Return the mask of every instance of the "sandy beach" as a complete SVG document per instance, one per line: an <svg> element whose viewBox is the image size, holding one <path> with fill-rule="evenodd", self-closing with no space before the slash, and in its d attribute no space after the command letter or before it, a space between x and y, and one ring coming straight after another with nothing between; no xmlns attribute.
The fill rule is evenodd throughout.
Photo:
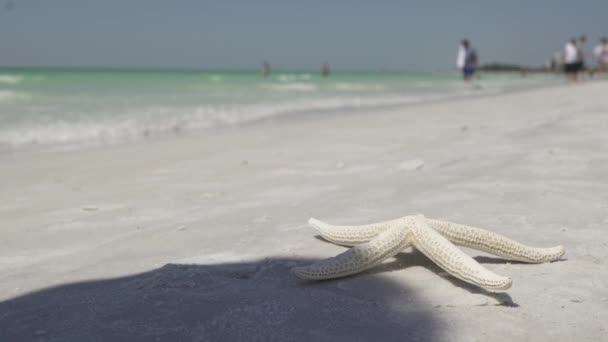
<svg viewBox="0 0 608 342"><path fill-rule="evenodd" d="M601 341L608 333L608 112L607 81L380 110L297 116L175 138L65 152L6 154L0 158L0 341L369 341ZM311 217L338 224L364 224L416 213L485 228L533 246L565 245L567 253L562 261L536 265L513 263L472 250L464 250L492 271L513 278L513 288L497 295L450 277L419 252L408 249L381 266L352 277L314 283L299 281L289 271L292 267L339 254L346 249L320 240L306 222Z"/></svg>

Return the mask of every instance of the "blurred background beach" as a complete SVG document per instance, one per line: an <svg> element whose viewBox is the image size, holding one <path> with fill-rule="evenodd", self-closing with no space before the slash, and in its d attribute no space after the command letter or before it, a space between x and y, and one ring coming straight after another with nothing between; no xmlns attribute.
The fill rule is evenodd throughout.
<svg viewBox="0 0 608 342"><path fill-rule="evenodd" d="M118 142L131 142L170 136L305 113L333 113L398 105L406 105L476 95L490 94L563 82L559 74L563 44L572 36L588 33L592 45L603 32L603 2L594 2L585 7L569 3L540 2L515 4L475 2L470 4L410 2L357 3L329 2L286 3L278 1L244 2L183 1L174 5L163 1L129 2L111 0L102 2L3 0L0 12L0 153L35 148L72 148ZM479 56L479 65L484 72L475 74L473 87L463 85L455 63L458 44L462 38L470 38ZM568 18L584 17L571 27Z"/></svg>

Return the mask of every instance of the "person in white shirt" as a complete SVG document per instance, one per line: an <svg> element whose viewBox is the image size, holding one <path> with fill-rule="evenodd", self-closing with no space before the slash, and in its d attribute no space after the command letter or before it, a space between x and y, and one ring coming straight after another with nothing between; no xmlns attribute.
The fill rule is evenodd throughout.
<svg viewBox="0 0 608 342"><path fill-rule="evenodd" d="M461 70L464 68L465 60L466 49L463 44L462 41L461 44L459 46L457 57L456 64L457 69Z"/></svg>
<svg viewBox="0 0 608 342"><path fill-rule="evenodd" d="M478 64L478 56L476 51L471 45L467 39L463 39L458 52L456 65L462 71L465 82L471 82L472 78L476 71Z"/></svg>
<svg viewBox="0 0 608 342"><path fill-rule="evenodd" d="M593 53L597 60L597 70L601 72L608 72L608 37L602 37L599 44L594 48Z"/></svg>
<svg viewBox="0 0 608 342"><path fill-rule="evenodd" d="M572 81L576 81L578 78L577 76L580 66L578 49L576 45L576 39L573 38L565 44L563 55L564 70L568 78Z"/></svg>

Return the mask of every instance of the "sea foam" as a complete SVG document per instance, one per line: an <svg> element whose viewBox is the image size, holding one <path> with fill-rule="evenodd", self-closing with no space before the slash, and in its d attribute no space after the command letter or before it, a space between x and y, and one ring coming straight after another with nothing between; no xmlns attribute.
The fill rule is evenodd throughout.
<svg viewBox="0 0 608 342"><path fill-rule="evenodd" d="M315 73L281 72L271 73L269 77L262 77L258 71L245 72L235 71L187 72L155 71L49 71L31 70L21 73L0 73L0 149L17 149L28 146L48 146L67 145L75 147L109 143L134 141L181 134L210 128L232 126L275 117L303 115L310 112L328 114L335 111L344 114L356 109L365 109L430 101L458 96L465 96L503 91L514 84L530 83L535 77L492 80L484 77L482 90L466 86L457 74L381 73L333 73L327 78Z"/></svg>
<svg viewBox="0 0 608 342"><path fill-rule="evenodd" d="M0 84L15 84L20 83L23 79L23 77L18 75L2 74L0 74Z"/></svg>

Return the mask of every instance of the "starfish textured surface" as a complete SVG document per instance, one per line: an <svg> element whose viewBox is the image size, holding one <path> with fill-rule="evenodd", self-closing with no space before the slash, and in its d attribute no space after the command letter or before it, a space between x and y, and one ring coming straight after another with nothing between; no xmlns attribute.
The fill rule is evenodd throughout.
<svg viewBox="0 0 608 342"><path fill-rule="evenodd" d="M498 234L482 229L454 223L426 218L420 214L378 223L358 226L333 226L312 218L308 222L320 233L323 238L335 244L354 247L339 255L308 266L296 267L292 270L299 278L317 280L343 277L364 271L399 253L404 248L412 246L420 251L435 263L450 274L466 282L491 290L507 290L513 282L510 278L498 275L486 269L468 255L458 249L455 245L468 247L496 255L506 259L532 263L540 263L558 260L565 252L564 247L540 248L527 246Z"/></svg>

